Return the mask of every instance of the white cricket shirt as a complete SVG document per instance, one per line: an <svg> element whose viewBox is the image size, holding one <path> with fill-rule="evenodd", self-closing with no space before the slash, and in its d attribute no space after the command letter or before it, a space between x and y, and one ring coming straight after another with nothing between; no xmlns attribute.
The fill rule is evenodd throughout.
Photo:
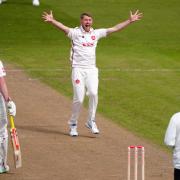
<svg viewBox="0 0 180 180"><path fill-rule="evenodd" d="M92 27L89 32L86 32L81 25L80 27L72 28L70 28L70 30L68 34L67 35L72 41L72 46L71 50L70 59L72 63L72 67L78 67L91 68L96 66L96 49L98 41L101 38L106 37L107 33L107 29L98 29L94 30Z"/></svg>
<svg viewBox="0 0 180 180"><path fill-rule="evenodd" d="M167 129L166 132L164 141L167 146L173 147L173 160L174 168L179 169L180 169L180 112L177 113L172 116Z"/></svg>

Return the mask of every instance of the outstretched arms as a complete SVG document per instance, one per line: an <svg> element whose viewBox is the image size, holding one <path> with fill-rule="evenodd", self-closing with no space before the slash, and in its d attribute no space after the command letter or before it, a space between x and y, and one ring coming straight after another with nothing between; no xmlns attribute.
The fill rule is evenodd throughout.
<svg viewBox="0 0 180 180"><path fill-rule="evenodd" d="M107 33L108 35L115 32L119 31L126 27L130 24L141 19L142 18L142 14L141 12L140 14L138 9L133 15L132 11L130 11L130 15L129 19L112 27L107 29Z"/></svg>
<svg viewBox="0 0 180 180"><path fill-rule="evenodd" d="M62 31L66 34L70 33L69 32L69 30L70 28L66 26L60 22L59 22L54 19L52 11L49 12L51 13L43 12L42 19L43 17L44 21L49 23L53 25Z"/></svg>

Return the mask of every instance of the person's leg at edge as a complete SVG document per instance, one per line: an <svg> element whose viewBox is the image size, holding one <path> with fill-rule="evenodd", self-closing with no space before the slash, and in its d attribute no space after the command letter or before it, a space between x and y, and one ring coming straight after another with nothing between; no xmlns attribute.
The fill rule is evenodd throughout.
<svg viewBox="0 0 180 180"><path fill-rule="evenodd" d="M7 117L6 106L5 104L4 99L0 94L0 173L8 172L9 170L9 168L7 164L8 145L8 135L7 126L8 122Z"/></svg>
<svg viewBox="0 0 180 180"><path fill-rule="evenodd" d="M0 137L0 173L8 172L9 170L9 166L7 165L7 161L8 145L8 135L7 128L4 128L4 132L1 132Z"/></svg>

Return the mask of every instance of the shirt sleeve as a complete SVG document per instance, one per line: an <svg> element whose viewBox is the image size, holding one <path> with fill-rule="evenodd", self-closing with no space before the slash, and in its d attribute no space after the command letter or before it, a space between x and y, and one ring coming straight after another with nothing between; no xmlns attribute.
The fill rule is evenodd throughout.
<svg viewBox="0 0 180 180"><path fill-rule="evenodd" d="M69 30L69 34L68 32L67 37L68 37L72 40L74 40L76 37L77 33L76 28L70 28Z"/></svg>
<svg viewBox="0 0 180 180"><path fill-rule="evenodd" d="M0 61L0 77L2 77L6 76L6 73L4 67L2 63L2 61Z"/></svg>
<svg viewBox="0 0 180 180"><path fill-rule="evenodd" d="M177 119L179 119L180 121L179 117L180 119L180 113L176 113L178 114L173 115L170 121L167 129L165 135L164 143L168 146L172 146L171 147L175 146L176 140L176 133L177 129L176 124Z"/></svg>
<svg viewBox="0 0 180 180"><path fill-rule="evenodd" d="M107 29L98 29L96 30L95 30L97 38L98 39L103 38L107 36Z"/></svg>

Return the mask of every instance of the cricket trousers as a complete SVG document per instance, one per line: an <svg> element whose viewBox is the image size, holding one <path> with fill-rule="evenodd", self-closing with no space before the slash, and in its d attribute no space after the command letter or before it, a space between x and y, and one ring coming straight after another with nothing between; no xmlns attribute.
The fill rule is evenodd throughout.
<svg viewBox="0 0 180 180"><path fill-rule="evenodd" d="M95 117L98 101L98 82L99 84L98 75L98 70L95 66L94 68L73 68L72 71L72 78L73 92L74 94L73 99L72 110L72 114L71 118L69 122L70 125L79 123L78 122L78 120L81 108L82 105L84 100L85 94L89 97L89 108L88 121L95 121Z"/></svg>
<svg viewBox="0 0 180 180"><path fill-rule="evenodd" d="M7 165L7 159L8 143L8 138L7 123L8 125L7 117L6 106L4 100L4 99L1 94L0 97L0 168L6 167Z"/></svg>

